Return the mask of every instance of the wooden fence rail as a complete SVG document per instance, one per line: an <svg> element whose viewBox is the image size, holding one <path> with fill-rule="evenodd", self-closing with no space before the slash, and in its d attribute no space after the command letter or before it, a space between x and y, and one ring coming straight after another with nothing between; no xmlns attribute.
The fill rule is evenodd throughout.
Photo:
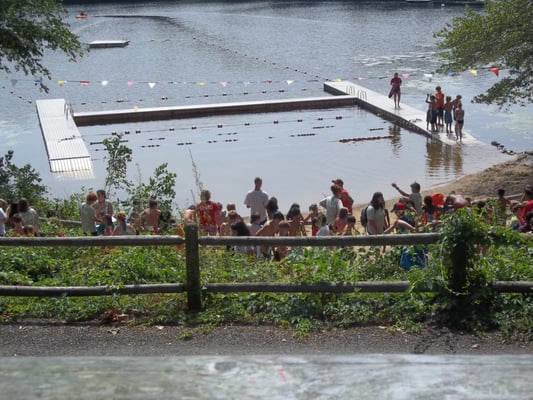
<svg viewBox="0 0 533 400"><path fill-rule="evenodd" d="M269 246L286 245L294 247L303 246L336 247L402 245L425 245L437 243L440 238L438 233L341 237L336 236L326 237L216 237L198 236L198 226L189 224L185 229L185 238L178 236L143 236L89 237L14 237L0 238L0 246L82 247L97 246L168 246L185 245L186 267L186 282L180 283L147 284L115 286L104 286L82 287L78 286L60 287L44 287L0 285L0 296L31 296L35 297L72 296L97 296L119 294L187 293L189 310L198 310L202 309L201 292L263 292L306 293L403 292L409 289L410 281L369 281L337 283L332 282L314 283L217 283L201 284L201 274L199 248L205 246L265 245ZM533 282L500 281L493 283L492 287L499 292L533 293Z"/></svg>

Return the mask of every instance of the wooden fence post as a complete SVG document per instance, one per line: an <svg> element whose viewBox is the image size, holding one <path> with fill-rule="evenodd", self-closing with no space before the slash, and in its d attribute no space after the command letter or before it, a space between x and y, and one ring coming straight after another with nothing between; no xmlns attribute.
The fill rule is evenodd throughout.
<svg viewBox="0 0 533 400"><path fill-rule="evenodd" d="M189 310L194 311L200 311L202 307L201 294L201 286L199 260L198 226L193 224L188 224L185 226L186 264L186 284L185 284L187 292Z"/></svg>

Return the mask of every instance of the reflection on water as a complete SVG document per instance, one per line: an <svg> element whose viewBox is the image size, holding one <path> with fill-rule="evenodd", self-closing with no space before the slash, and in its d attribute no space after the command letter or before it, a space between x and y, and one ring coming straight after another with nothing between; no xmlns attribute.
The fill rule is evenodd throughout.
<svg viewBox="0 0 533 400"><path fill-rule="evenodd" d="M391 135L392 136L391 141L391 146L392 152L395 157L397 157L400 155L401 145L401 129L399 125L391 124L389 127L389 135Z"/></svg>
<svg viewBox="0 0 533 400"><path fill-rule="evenodd" d="M426 166L428 174L435 177L444 176L449 176L453 174L459 176L463 173L463 159L462 148L460 145L454 146L450 145L446 145L438 141L432 140L426 140Z"/></svg>

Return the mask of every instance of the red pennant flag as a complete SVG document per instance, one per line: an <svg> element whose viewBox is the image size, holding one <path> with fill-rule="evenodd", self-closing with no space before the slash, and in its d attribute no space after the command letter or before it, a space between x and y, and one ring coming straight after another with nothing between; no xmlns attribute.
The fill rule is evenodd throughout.
<svg viewBox="0 0 533 400"><path fill-rule="evenodd" d="M85 81L80 81L79 83L81 84L79 85L85 86L89 85L89 81L83 80Z"/></svg>
<svg viewBox="0 0 533 400"><path fill-rule="evenodd" d="M491 71L497 76L499 76L499 67L491 67L490 70Z"/></svg>

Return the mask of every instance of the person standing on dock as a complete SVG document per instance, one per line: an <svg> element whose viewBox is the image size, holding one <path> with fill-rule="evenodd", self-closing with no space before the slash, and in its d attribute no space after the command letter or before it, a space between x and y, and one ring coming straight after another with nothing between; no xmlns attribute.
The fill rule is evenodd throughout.
<svg viewBox="0 0 533 400"><path fill-rule="evenodd" d="M463 103L459 102L456 109L455 110L455 128L456 140L458 141L462 141L464 122L464 118L465 112L463 108L462 109L462 104Z"/></svg>
<svg viewBox="0 0 533 400"><path fill-rule="evenodd" d="M426 99L426 103L428 104L428 108L427 112L426 121L427 122L426 129L429 130L429 126L431 125L431 132L437 132L437 113L436 100L435 96L428 93Z"/></svg>
<svg viewBox="0 0 533 400"><path fill-rule="evenodd" d="M402 80L399 76L397 72L396 72L390 82L391 86L391 89L389 93L389 98L393 97L395 106L395 110L400 108L401 88Z"/></svg>
<svg viewBox="0 0 533 400"><path fill-rule="evenodd" d="M442 91L440 86L437 86L435 95L437 112L437 123L436 121L437 130L440 126L444 126L443 120L444 110L445 95Z"/></svg>
<svg viewBox="0 0 533 400"><path fill-rule="evenodd" d="M454 105L452 101L452 97L450 96L446 96L446 101L444 105L444 120L446 128L446 133L452 133L453 113L453 109Z"/></svg>

